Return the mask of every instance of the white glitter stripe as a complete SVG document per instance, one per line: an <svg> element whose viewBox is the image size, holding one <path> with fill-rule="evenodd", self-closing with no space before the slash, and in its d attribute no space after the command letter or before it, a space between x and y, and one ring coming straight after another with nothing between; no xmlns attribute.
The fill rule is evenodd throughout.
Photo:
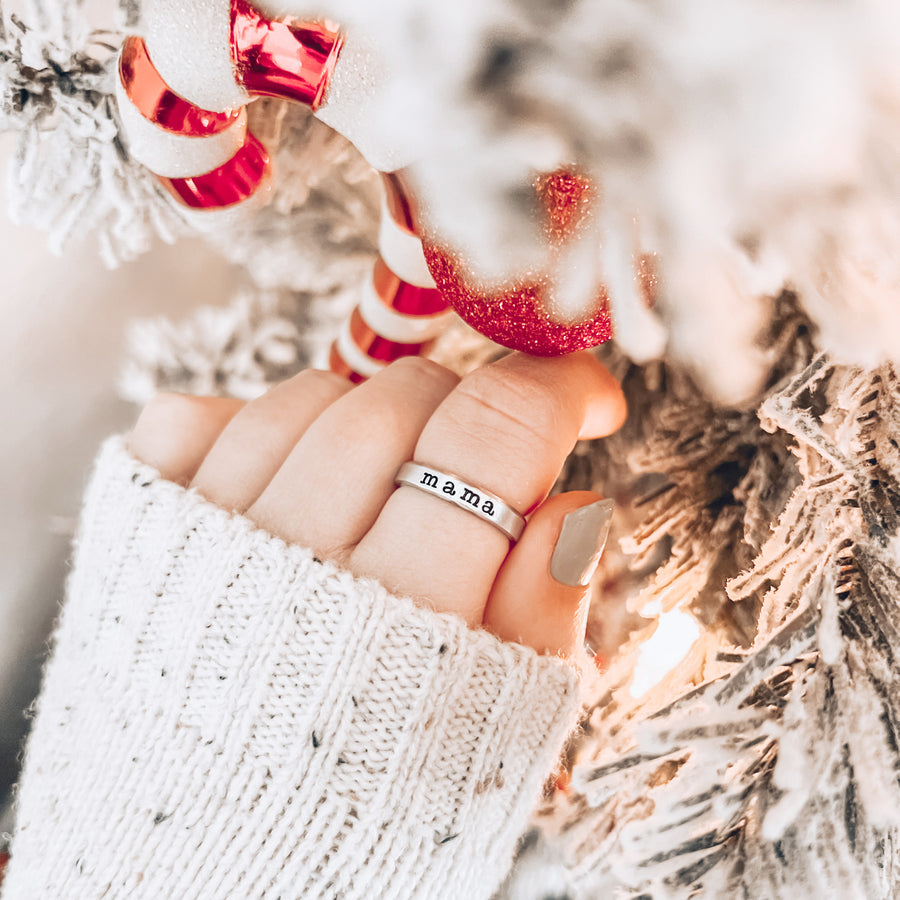
<svg viewBox="0 0 900 900"><path fill-rule="evenodd" d="M173 178L184 178L204 174L215 169L231 159L240 148L244 140L247 123L246 111L242 110L240 116L225 130L211 136L193 137L174 134L147 120L127 96L121 80L116 77L116 93L123 136L129 155L158 175Z"/></svg>
<svg viewBox="0 0 900 900"><path fill-rule="evenodd" d="M385 200L383 200L379 238L379 249L382 257L392 272L408 283L421 287L436 287L427 267L420 239L409 232L393 220Z"/></svg>
<svg viewBox="0 0 900 900"><path fill-rule="evenodd" d="M249 101L249 94L236 82L231 55L231 0L155 0L141 4L142 32L152 64L171 90L203 109L218 112L241 106Z"/></svg>
<svg viewBox="0 0 900 900"><path fill-rule="evenodd" d="M342 328L337 339L337 350L345 362L349 365L352 370L365 377L371 377L386 367L386 363L373 359L364 353L353 340L350 329L350 321L348 317Z"/></svg>
<svg viewBox="0 0 900 900"><path fill-rule="evenodd" d="M448 310L434 315L418 316L399 313L389 308L377 294L373 283L370 279L365 286L359 308L361 316L368 326L379 335L389 340L404 343L418 343L427 341L437 337L443 332L453 315L452 311Z"/></svg>

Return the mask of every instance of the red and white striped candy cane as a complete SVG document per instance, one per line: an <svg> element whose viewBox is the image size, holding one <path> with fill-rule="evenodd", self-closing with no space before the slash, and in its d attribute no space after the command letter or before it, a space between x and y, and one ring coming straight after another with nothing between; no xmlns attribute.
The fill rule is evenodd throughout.
<svg viewBox="0 0 900 900"><path fill-rule="evenodd" d="M150 169L178 201L198 211L232 207L262 193L271 175L271 161L265 148L247 127L246 103L256 96L275 96L303 103L318 113L327 107L328 94L344 43L340 28L327 21L305 21L289 16L268 18L244 0L201 0L188 8L178 0L147 0L143 35L126 38L120 55L117 91L123 136L131 155ZM453 315L428 272L410 200L398 175L386 174L378 259L360 300L330 351L330 368L358 383L399 357L424 353ZM387 157L367 150L376 167Z"/></svg>
<svg viewBox="0 0 900 900"><path fill-rule="evenodd" d="M452 314L447 302L435 287L426 263L410 199L398 175L383 175L385 189L379 238L379 256L374 267L371 280L364 286L362 298L331 348L329 367L356 382L372 375L389 362L405 355L419 355L425 353L434 339L440 335Z"/></svg>

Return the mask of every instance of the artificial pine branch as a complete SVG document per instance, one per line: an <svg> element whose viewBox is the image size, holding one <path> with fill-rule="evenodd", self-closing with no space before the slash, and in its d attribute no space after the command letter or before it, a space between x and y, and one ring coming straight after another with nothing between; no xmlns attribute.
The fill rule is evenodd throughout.
<svg viewBox="0 0 900 900"><path fill-rule="evenodd" d="M564 862L553 871L555 889L574 898L609 896L636 898L736 897L776 899L803 896L888 898L896 892L900 811L900 705L897 516L900 499L896 426L900 403L896 375L889 366L867 371L835 364L813 351L807 328L790 296L780 298L774 321L792 335L758 408L721 416L677 373L669 373L651 394L641 371L630 371L633 425L591 451L607 474L628 448L633 451L618 476L635 486L652 471L661 477L648 504L635 497L643 521L625 542L639 565L653 543L665 544L665 559L644 584L638 605L689 608L707 627L684 661L647 695L633 699L628 690L646 634L637 634L603 675L573 758L572 783L538 815L547 837L532 840L506 892L510 898L536 897L525 884L552 859Z"/></svg>
<svg viewBox="0 0 900 900"><path fill-rule="evenodd" d="M80 5L50 1L33 5L30 22L0 13L0 131L16 134L16 147L7 176L8 209L15 222L30 224L48 232L50 248L56 253L77 236L96 233L102 258L111 266L145 252L155 234L172 241L187 229L150 173L129 159L118 137L111 65L121 36L109 32L91 31Z"/></svg>

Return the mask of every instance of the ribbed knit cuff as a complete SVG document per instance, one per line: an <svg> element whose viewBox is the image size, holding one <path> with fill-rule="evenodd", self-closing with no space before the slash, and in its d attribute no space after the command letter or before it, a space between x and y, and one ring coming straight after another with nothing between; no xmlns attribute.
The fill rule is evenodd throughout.
<svg viewBox="0 0 900 900"><path fill-rule="evenodd" d="M577 714L576 672L567 664L468 628L456 617L436 614L339 569L170 483L129 456L120 437L105 443L86 496L74 565L26 761L4 898L204 898L383 897L488 898L507 872L518 836Z"/></svg>

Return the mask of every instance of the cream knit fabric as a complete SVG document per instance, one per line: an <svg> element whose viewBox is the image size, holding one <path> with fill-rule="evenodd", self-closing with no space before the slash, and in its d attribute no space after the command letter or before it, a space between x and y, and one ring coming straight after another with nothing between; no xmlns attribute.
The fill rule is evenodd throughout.
<svg viewBox="0 0 900 900"><path fill-rule="evenodd" d="M86 498L68 593L26 758L4 900L243 898L487 898L509 869L515 844L577 713L577 677L562 660L545 658L391 595L375 582L357 579L173 484L129 456L120 437L103 447Z"/></svg>

